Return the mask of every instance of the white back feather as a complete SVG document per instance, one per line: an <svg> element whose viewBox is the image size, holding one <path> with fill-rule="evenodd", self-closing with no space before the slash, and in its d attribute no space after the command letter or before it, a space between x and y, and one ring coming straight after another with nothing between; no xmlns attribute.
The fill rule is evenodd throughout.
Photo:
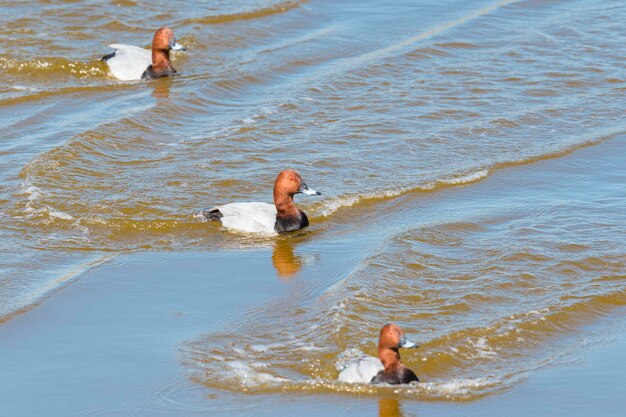
<svg viewBox="0 0 626 417"><path fill-rule="evenodd" d="M145 71L152 63L152 58L151 51L146 49L130 45L116 44L112 44L108 47L115 49L114 57L109 58L106 62L109 67L111 74L117 78L124 81L133 80L139 80Z"/></svg>
<svg viewBox="0 0 626 417"><path fill-rule="evenodd" d="M346 366L340 373L338 377L338 381L349 383L362 383L369 384L373 378L384 368L382 364L378 358L370 357L363 357L361 358L357 358L349 362Z"/></svg>
<svg viewBox="0 0 626 417"><path fill-rule="evenodd" d="M225 227L242 232L273 234L275 233L274 227L276 219L276 207L272 204L257 202L249 202L245 203L233 203L215 207L224 215L220 220Z"/></svg>

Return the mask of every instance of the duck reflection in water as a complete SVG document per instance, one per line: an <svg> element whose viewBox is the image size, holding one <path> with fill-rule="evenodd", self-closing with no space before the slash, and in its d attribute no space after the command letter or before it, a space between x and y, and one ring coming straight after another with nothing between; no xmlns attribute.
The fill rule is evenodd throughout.
<svg viewBox="0 0 626 417"><path fill-rule="evenodd" d="M301 256L295 254L292 239L288 238L280 238L279 236L276 240L272 256L272 262L279 276L285 278L290 277L296 274L301 270L303 263Z"/></svg>
<svg viewBox="0 0 626 417"><path fill-rule="evenodd" d="M166 105L170 105L170 89L173 81L171 77L166 77L155 80L151 84L153 88L151 95L153 98L157 100L157 106Z"/></svg>
<svg viewBox="0 0 626 417"><path fill-rule="evenodd" d="M386 397L388 398L380 398L378 403L379 409L379 417L404 417L404 414L401 409L398 399L394 398Z"/></svg>

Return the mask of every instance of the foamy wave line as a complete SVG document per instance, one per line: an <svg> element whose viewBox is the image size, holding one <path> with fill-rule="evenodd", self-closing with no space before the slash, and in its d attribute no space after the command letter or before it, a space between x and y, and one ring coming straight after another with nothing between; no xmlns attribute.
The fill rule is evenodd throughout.
<svg viewBox="0 0 626 417"><path fill-rule="evenodd" d="M99 62L88 62L70 61L65 58L55 57L38 58L28 61L20 61L15 59L4 57L0 57L0 69L7 73L32 75L38 73L42 73L54 71L65 72L75 76L82 77L101 76L106 75L106 71L103 65Z"/></svg>
<svg viewBox="0 0 626 417"><path fill-rule="evenodd" d="M543 160L560 158L587 147L594 146L626 133L626 123L622 123L615 126L580 137L576 142L567 145L560 149L537 155L532 155L525 158L500 161L494 164L490 168L450 177L436 180L412 187L407 187L384 191L376 191L338 197L334 199L330 199L317 206L313 206L313 214L323 217L329 216L341 208L353 206L365 200L370 200L391 198L411 192L429 192L445 187L464 185L480 181L494 171L514 166L520 166L535 163Z"/></svg>
<svg viewBox="0 0 626 417"><path fill-rule="evenodd" d="M456 186L473 183L479 181L488 176L490 171L485 169L467 174L437 180L413 187L404 187L393 190L381 191L375 191L344 196L328 200L320 204L322 206L314 213L320 216L325 217L329 216L338 210L342 208L354 206L362 201L392 198L410 192L422 191L424 192L431 191L448 186Z"/></svg>
<svg viewBox="0 0 626 417"><path fill-rule="evenodd" d="M254 367L249 364L239 361L227 361L222 364L232 375L240 380L240 384L244 387L253 387L265 384L280 384L289 382L289 380L285 378L275 376L269 373L261 371L255 368L266 366L263 364L258 364Z"/></svg>
<svg viewBox="0 0 626 417"><path fill-rule="evenodd" d="M390 391L400 395L433 399L465 399L483 395L503 387L503 379L492 375L478 378L455 378L448 380L421 382L416 384L398 385L354 383L347 383L332 379L318 378L299 380L274 375L267 369L269 364L261 363L252 364L242 361L224 361L221 370L227 369L230 379L224 383L222 387L231 390L253 393L257 392L262 393L268 390L293 391L330 391L357 394L377 394L384 391ZM211 378L210 373L203 376L201 372L191 378L202 384L204 378Z"/></svg>
<svg viewBox="0 0 626 417"><path fill-rule="evenodd" d="M503 381L499 377L489 376L490 377L472 378L456 378L446 381L432 381L401 385L392 385L384 384L376 385L357 383L346 383L332 380L314 379L308 381L292 384L292 387L282 387L288 389L292 388L296 390L309 390L326 389L338 392L342 392L364 394L377 394L383 391L391 391L396 394L407 396L434 399L466 399L484 395L495 390L502 388Z"/></svg>
<svg viewBox="0 0 626 417"><path fill-rule="evenodd" d="M436 182L432 189L436 188L440 184L459 185L473 183L481 180L489 175L489 170L485 169L480 171L475 172L465 175L448 179L443 179Z"/></svg>
<svg viewBox="0 0 626 417"><path fill-rule="evenodd" d="M22 190L20 194L28 196L27 201L23 211L28 217L33 217L37 215L46 215L51 218L70 221L74 221L75 220L74 216L57 209L51 207L44 204L40 204L39 201L43 195L43 191L32 183L28 177L21 185Z"/></svg>

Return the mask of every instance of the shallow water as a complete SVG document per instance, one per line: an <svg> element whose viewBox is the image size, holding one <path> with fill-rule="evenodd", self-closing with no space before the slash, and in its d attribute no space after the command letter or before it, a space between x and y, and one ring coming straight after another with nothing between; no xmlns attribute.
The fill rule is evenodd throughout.
<svg viewBox="0 0 626 417"><path fill-rule="evenodd" d="M561 350L578 334L581 323L625 303L624 171L615 157L558 165L524 189L500 181L487 195L460 195L468 200L450 200L450 190L489 180L494 174L521 166L531 171L535 162L566 157L572 151L609 144L606 152L617 154L623 149L625 95L626 13L621 1L409 1L387 2L253 1L179 2L4 2L0 16L0 49L2 129L0 180L0 321L10 319L80 273L117 255L139 250L211 250L221 248L275 247L271 261L280 275L296 282L302 265L315 262L316 253L302 258L293 247L319 238L321 251L345 250L345 261L329 265L313 288L282 304L248 312L238 327L245 346L235 350L229 332L204 335L183 343L183 363L195 381L216 388L266 393L281 391L372 391L371 387L347 387L332 383L342 359L361 352L374 354L373 336L384 321L396 321L423 343L419 355L408 354L406 360L427 383L404 394L425 399L471 399L506 389L540 366L558 363ZM322 197L296 199L313 223L308 230L285 239L238 236L197 221L189 214L196 208L233 201L270 201L275 174L284 167L295 167ZM111 79L99 59L113 42L148 46L155 28L168 24L189 51L173 56L178 78L124 84ZM225 376L215 370L229 357L234 371ZM267 332L267 323L275 323L276 332Z"/></svg>

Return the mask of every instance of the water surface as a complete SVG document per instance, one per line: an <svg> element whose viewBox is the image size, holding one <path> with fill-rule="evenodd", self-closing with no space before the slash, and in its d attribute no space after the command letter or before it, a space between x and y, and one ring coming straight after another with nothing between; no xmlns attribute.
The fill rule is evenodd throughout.
<svg viewBox="0 0 626 417"><path fill-rule="evenodd" d="M144 250L203 251L273 247L272 262L278 274L297 284L302 267L335 250L345 251L345 260L334 260L306 290L288 300L247 313L237 326L244 345L237 350L227 329L181 341L184 368L204 387L268 394L285 390L326 392L375 391L372 387L347 387L333 383L342 360L361 353L374 354L373 336L382 323L395 320L424 343L421 354L405 358L427 383L402 394L423 399L473 399L510 388L538 367L556 364L565 345L584 334L581 323L624 304L626 198L622 165L610 155L623 155L626 36L626 12L621 1L419 1L375 2L290 1L124 2L9 1L0 6L1 131L0 154L0 321L9 320L82 272L116 256ZM274 177L284 167L297 168L322 198L296 198L313 223L307 231L285 238L241 237L190 217L195 208L234 201L270 201ZM124 83L112 79L99 59L113 42L148 46L155 29L168 24L189 51L173 56L179 77L148 82ZM520 188L514 175L477 194L449 194L460 187L473 187L497 174L522 167L530 178L535 163L606 145L587 159L553 165L531 185ZM309 257L298 255L297 244L320 241ZM218 373L226 359L234 372Z"/></svg>

